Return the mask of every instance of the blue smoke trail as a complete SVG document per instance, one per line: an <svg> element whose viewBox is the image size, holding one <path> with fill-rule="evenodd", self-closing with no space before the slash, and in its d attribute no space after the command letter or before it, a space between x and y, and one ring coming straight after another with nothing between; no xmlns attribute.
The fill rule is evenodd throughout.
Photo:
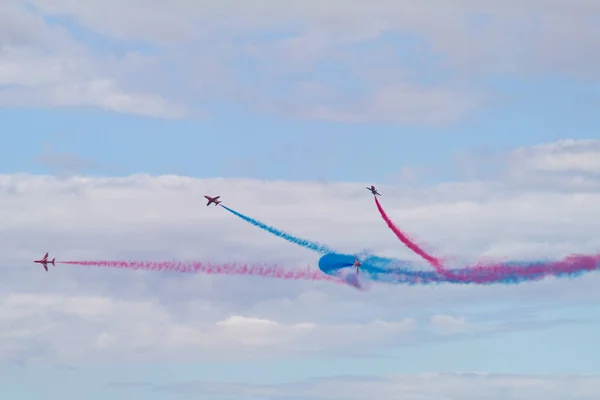
<svg viewBox="0 0 600 400"><path fill-rule="evenodd" d="M231 209L221 204L219 205L234 215L235 215L249 223L262 229L272 234L282 238L290 242L305 248L321 253L329 253L334 252L328 246L324 245L318 243L295 237L283 231L277 229L273 227L267 225L257 220L244 215Z"/></svg>
<svg viewBox="0 0 600 400"><path fill-rule="evenodd" d="M486 285L493 284L516 284L529 281L541 280L548 276L573 278L584 273L598 270L600 266L600 255L571 256L559 261L526 261L522 262L514 261L489 265L479 265L454 269L443 268L443 271L430 271L414 269L417 265L408 261L375 256L367 254L361 258L360 277L354 273L344 275L344 268L353 267L355 256L337 253L331 250L328 246L296 237L233 210L221 204L219 205L249 223L288 241L308 249L324 254L319 260L319 268L326 274L340 277L357 288L363 287L359 280L364 277L376 282L383 282L393 284L416 285L424 285L445 283Z"/></svg>
<svg viewBox="0 0 600 400"><path fill-rule="evenodd" d="M385 283L411 285L423 285L447 283L488 285L493 284L518 284L523 282L541 280L548 276L573 278L588 272L600 270L599 256L594 256L577 256L560 261L515 261L494 265L489 268L481 267L468 267L445 270L450 273L443 275L433 271L414 270L415 264L402 260L370 256L361 261L360 273L370 280ZM329 253L321 257L319 261L319 268L328 275L341 276L340 272L345 268L352 267L354 262L354 256L336 253ZM348 279L356 279L353 275L348 275Z"/></svg>

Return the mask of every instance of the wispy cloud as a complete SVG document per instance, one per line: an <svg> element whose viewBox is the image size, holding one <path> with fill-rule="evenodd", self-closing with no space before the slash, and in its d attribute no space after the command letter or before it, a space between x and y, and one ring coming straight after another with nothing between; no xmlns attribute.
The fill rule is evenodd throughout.
<svg viewBox="0 0 600 400"><path fill-rule="evenodd" d="M345 377L335 377L278 385L260 385L232 384L213 382L184 382L166 385L157 385L155 390L175 395L212 396L232 396L251 399L256 398L273 400L294 399L317 399L321 400L348 399L362 399L369 397L384 399L402 398L408 400L436 400L442 398L468 400L477 400L483 398L491 400L515 400L525 398L542 398L550 400L559 400L565 398L592 399L600 388L600 375L498 375L473 372L449 374L435 373L416 375L399 375L377 378L355 376Z"/></svg>
<svg viewBox="0 0 600 400"><path fill-rule="evenodd" d="M486 105L495 94L482 78L493 76L527 76L552 73L583 79L593 78L600 65L597 19L600 9L583 0L569 3L569 7L533 1L496 4L477 4L468 0L455 1L452 6L427 7L418 1L397 3L378 1L362 4L337 1L326 6L311 1L289 8L276 1L224 2L208 7L189 1L179 1L177 7L157 4L142 9L133 3L89 1L83 4L60 1L35 0L26 8L10 1L0 6L7 23L0 24L1 65L0 85L10 86L0 92L0 104L7 106L88 107L161 118L199 117L208 113L215 99L241 102L250 107L300 118L355 123L373 121L393 124L446 125L458 122ZM306 86L325 88L319 92L306 93ZM100 46L101 40L110 41L111 46Z"/></svg>
<svg viewBox="0 0 600 400"><path fill-rule="evenodd" d="M47 148L38 159L39 162L48 167L68 174L81 174L91 170L99 169L100 164L71 153L57 153Z"/></svg>

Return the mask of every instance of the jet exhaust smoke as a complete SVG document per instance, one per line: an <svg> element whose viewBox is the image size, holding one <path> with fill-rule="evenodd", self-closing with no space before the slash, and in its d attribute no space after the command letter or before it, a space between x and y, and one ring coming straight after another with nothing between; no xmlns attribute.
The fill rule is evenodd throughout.
<svg viewBox="0 0 600 400"><path fill-rule="evenodd" d="M299 238L276 228L267 225L257 220L242 214L224 205L220 204L223 208L245 221L257 227L274 235L282 238L290 242L300 246L317 252L322 254L332 252L332 251L328 246L315 242Z"/></svg>
<svg viewBox="0 0 600 400"><path fill-rule="evenodd" d="M382 207L379 201L375 195L374 197L375 202L382 218L386 223L387 225L401 242L407 246L411 250L420 256L440 272L442 271L442 264L441 260L431 255L426 252L418 245L413 241L392 222L385 211Z"/></svg>
<svg viewBox="0 0 600 400"><path fill-rule="evenodd" d="M187 273L197 273L223 275L249 275L291 280L327 281L337 283L346 283L341 280L315 269L309 267L293 269L288 269L275 265L269 265L262 263L213 263L201 261L135 261L103 260L94 260L90 261L56 261L61 264L108 268L115 268L122 269Z"/></svg>
<svg viewBox="0 0 600 400"><path fill-rule="evenodd" d="M332 283L349 285L359 289L365 289L365 280L392 284L413 285L425 285L446 283L487 285L492 284L516 284L545 279L546 277L571 278L600 269L600 254L588 255L571 255L557 261L550 260L497 262L482 262L469 266L458 268L447 268L441 260L424 251L392 222L376 197L375 203L384 221L401 242L427 262L435 271L419 270L418 265L412 262L369 255L359 257L361 263L358 275L354 271L349 274L348 269L353 269L355 255L337 253L325 245L296 237L240 213L220 204L226 210L249 223L272 234L300 246L322 254L318 262L319 270L309 268L287 269L274 264L258 263L216 263L196 261L55 261L61 264L154 271L167 271L185 273L198 273L228 275L249 275L291 280L327 281Z"/></svg>

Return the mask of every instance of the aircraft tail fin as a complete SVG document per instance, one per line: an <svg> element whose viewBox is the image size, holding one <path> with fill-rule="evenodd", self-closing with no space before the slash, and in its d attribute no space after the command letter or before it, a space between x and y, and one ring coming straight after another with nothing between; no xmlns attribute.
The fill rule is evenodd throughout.
<svg viewBox="0 0 600 400"><path fill-rule="evenodd" d="M55 258L53 258L51 262L54 267L55 265Z"/></svg>

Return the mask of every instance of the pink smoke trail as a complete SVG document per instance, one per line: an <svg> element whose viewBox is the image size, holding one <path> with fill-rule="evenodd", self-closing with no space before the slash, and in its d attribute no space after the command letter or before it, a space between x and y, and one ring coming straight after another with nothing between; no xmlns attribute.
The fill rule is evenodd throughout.
<svg viewBox="0 0 600 400"><path fill-rule="evenodd" d="M193 261L120 261L96 260L94 261L65 261L55 262L62 264L99 267L154 271L166 271L184 273L198 273L228 275L251 275L265 277L277 278L287 280L296 280L327 281L340 284L348 284L348 282L332 276L327 275L319 270L314 270L309 267L298 269L287 269L277 266L247 263L227 263L219 264L207 262Z"/></svg>
<svg viewBox="0 0 600 400"><path fill-rule="evenodd" d="M373 196L378 209L382 217L388 226L402 243L404 243L407 247L427 261L431 265L435 268L437 272L443 272L443 266L441 260L428 254L415 243L394 224L385 212L376 196Z"/></svg>
<svg viewBox="0 0 600 400"><path fill-rule="evenodd" d="M461 272L455 273L444 271L443 273L453 280L460 282L470 282L483 284L487 283L516 281L527 280L541 280L548 276L570 275L597 270L600 259L600 254L588 255L578 255L574 254L566 257L562 260L558 261L539 262L535 263L522 265L490 264L479 264L459 270Z"/></svg>
<svg viewBox="0 0 600 400"><path fill-rule="evenodd" d="M404 244L427 261L431 265L435 268L436 272L442 275L451 282L474 283L480 284L526 280L537 280L545 277L566 274L571 275L577 273L596 270L600 259L600 255L571 255L560 261L529 263L523 263L526 265L510 265L499 263L479 263L472 266L450 271L445 268L440 259L429 255L413 242L392 222L383 209L376 196L374 196L377 207L382 217L388 226Z"/></svg>

